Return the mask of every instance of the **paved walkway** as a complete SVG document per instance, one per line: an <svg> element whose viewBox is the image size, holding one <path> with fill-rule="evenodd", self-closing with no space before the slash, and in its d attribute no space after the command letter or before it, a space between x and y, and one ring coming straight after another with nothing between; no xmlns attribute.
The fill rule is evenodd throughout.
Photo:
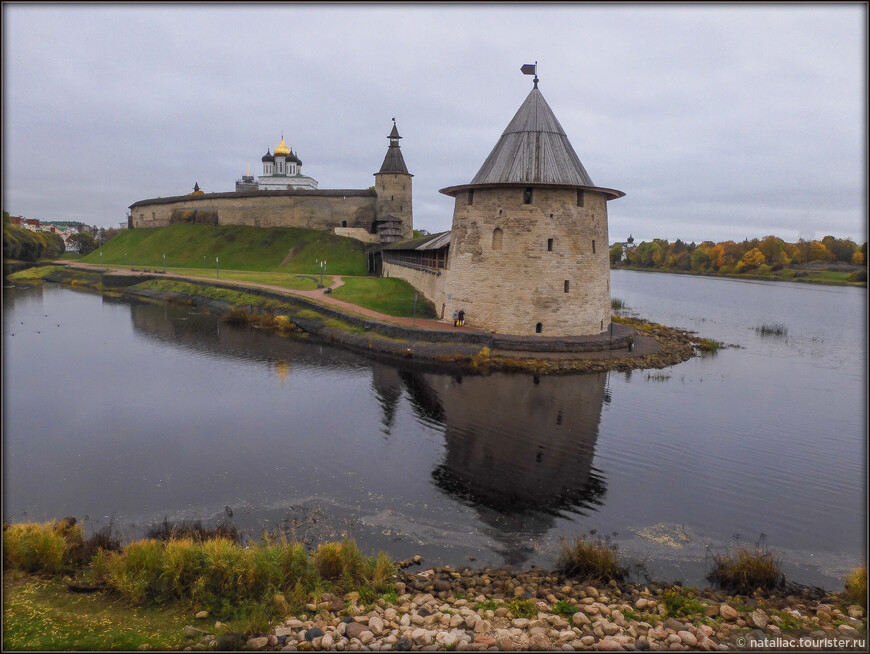
<svg viewBox="0 0 870 654"><path fill-rule="evenodd" d="M213 281L243 287L259 288L293 296L305 297L346 312L381 322L424 329L435 330L484 332L471 326L454 327L452 322L418 318L391 316L332 297L331 293L325 293L325 289L304 290L290 289L281 286L234 280L190 276L178 273L159 273L160 277L197 281ZM64 262L72 267L85 267L108 272L152 277L155 273L147 273L141 270L135 271L124 268L114 268L93 264L76 262L71 264ZM345 285L341 275L333 275L333 282L330 286L331 291Z"/></svg>

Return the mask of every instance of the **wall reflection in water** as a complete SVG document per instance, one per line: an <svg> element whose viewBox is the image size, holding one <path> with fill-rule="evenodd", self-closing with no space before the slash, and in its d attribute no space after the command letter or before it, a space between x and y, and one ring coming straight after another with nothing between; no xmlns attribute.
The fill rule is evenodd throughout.
<svg viewBox="0 0 870 654"><path fill-rule="evenodd" d="M463 376L413 372L375 365L374 386L384 410L384 427L388 432L400 379L420 420L443 425L446 450L444 459L431 472L433 483L446 495L474 507L491 536L502 544L501 553L509 564L521 564L533 554L533 543L551 528L561 512L585 513L600 504L607 489L604 477L592 464L603 404L608 401L607 373L552 377L498 373L487 376Z"/></svg>

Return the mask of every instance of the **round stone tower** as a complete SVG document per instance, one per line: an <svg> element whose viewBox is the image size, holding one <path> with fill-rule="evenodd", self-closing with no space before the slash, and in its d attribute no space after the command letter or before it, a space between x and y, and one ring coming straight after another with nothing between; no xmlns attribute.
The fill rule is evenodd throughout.
<svg viewBox="0 0 870 654"><path fill-rule="evenodd" d="M413 238L412 186L413 175L409 174L399 145L400 136L393 118L393 127L388 137L390 142L381 169L375 175L375 190L378 195L376 225L382 242Z"/></svg>
<svg viewBox="0 0 870 654"><path fill-rule="evenodd" d="M611 314L607 201L624 196L623 192L594 185L561 126L538 89L536 77L534 87L471 183L440 190L455 198L455 202L444 296L444 316L450 316L454 310L465 310L467 324L503 334L558 336L598 334L608 329Z"/></svg>

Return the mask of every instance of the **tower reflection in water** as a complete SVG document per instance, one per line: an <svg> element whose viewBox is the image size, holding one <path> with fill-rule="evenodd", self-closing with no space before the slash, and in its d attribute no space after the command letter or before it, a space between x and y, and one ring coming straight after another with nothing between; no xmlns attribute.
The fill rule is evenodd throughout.
<svg viewBox="0 0 870 654"><path fill-rule="evenodd" d="M565 376L537 376L499 373L486 376L453 376L399 372L415 410L423 419L444 424L446 451L443 461L432 470L432 479L441 491L475 508L490 535L502 545L501 552L507 564L520 565L534 553L535 545L563 513L583 514L601 505L606 489L605 478L592 465L603 405L607 400L606 373Z"/></svg>

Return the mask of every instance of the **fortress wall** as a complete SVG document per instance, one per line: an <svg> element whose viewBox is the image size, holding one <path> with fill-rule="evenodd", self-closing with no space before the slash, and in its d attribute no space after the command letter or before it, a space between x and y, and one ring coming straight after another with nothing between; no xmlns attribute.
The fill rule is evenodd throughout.
<svg viewBox="0 0 870 654"><path fill-rule="evenodd" d="M442 309L446 276L445 272L441 270L439 274L395 263L384 261L382 268L382 277L393 277L405 280L422 293L424 297L434 303L439 318L443 318Z"/></svg>
<svg viewBox="0 0 870 654"><path fill-rule="evenodd" d="M610 322L609 248L605 194L585 191L583 206L577 206L577 190L570 188L535 187L532 204L522 204L523 187L475 188L472 204L468 204L468 189L456 195L447 277L445 311L448 316L455 309L464 309L470 325L504 334L535 335L537 323L542 323L542 336L590 335L606 330ZM494 234L496 228L501 230L500 249ZM552 250L548 250L548 239L553 239ZM567 293L564 286L566 279L569 285Z"/></svg>
<svg viewBox="0 0 870 654"><path fill-rule="evenodd" d="M226 194L215 194L199 196L150 200L130 207L133 228L162 227L171 224L174 213L178 223L182 212L195 211L202 216L211 212L212 217L216 214L218 224L264 227L299 227L315 229L331 229L342 226L344 220L348 228L357 227L369 230L376 216L376 195L357 191L343 196L338 192L293 194L261 192L242 195ZM189 222L201 222L191 215Z"/></svg>
<svg viewBox="0 0 870 654"><path fill-rule="evenodd" d="M361 241L365 243L379 243L379 238L377 234L372 234L369 230L361 228L343 227L336 227L333 232L339 236L353 238Z"/></svg>

